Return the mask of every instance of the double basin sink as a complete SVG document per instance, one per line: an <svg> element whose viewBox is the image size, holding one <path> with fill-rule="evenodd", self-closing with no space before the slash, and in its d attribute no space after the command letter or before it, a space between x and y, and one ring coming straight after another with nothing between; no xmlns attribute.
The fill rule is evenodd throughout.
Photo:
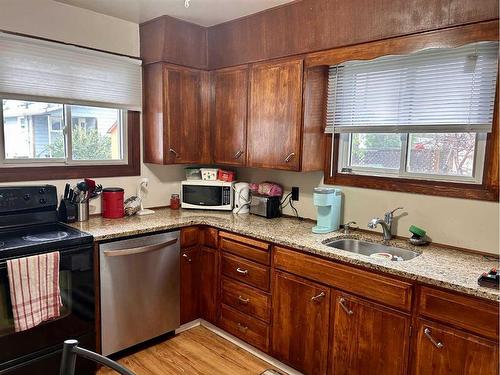
<svg viewBox="0 0 500 375"><path fill-rule="evenodd" d="M384 259L392 261L405 261L410 260L420 255L420 253L407 249L400 248L372 242L349 238L345 239L327 240L323 242L326 246L338 249L379 259Z"/></svg>

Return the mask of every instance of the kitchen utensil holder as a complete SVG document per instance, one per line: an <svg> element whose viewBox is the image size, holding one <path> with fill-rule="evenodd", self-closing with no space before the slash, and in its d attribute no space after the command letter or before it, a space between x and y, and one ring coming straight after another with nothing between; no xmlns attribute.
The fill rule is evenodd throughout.
<svg viewBox="0 0 500 375"><path fill-rule="evenodd" d="M83 201L85 202L81 202L77 203L77 221L80 222L88 221L89 219L89 202L87 201Z"/></svg>

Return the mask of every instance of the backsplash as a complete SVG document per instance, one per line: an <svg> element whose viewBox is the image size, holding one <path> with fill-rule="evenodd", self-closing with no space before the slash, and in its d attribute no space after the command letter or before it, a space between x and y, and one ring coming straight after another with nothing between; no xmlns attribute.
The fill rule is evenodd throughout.
<svg viewBox="0 0 500 375"><path fill-rule="evenodd" d="M404 207L401 214L396 217L394 224L394 233L400 236L409 237L408 227L413 224L425 229L434 242L464 248L482 251L494 254L499 254L499 243L498 230L500 226L499 211L499 203L464 199L446 198L442 197L339 186L343 192L343 204L341 218L341 222L356 221L361 228L366 229L368 221L375 217L383 217L384 213L397 207ZM261 169L239 168L237 176L239 180L251 182L272 181L283 185L286 193L290 192L292 186L298 186L300 190L300 200L294 203L301 217L316 219L316 210L312 200L312 192L314 187L323 184L323 172L302 173L279 171L270 171ZM293 211L288 207L284 209L284 214L293 215ZM465 236L464 232L475 234Z"/></svg>

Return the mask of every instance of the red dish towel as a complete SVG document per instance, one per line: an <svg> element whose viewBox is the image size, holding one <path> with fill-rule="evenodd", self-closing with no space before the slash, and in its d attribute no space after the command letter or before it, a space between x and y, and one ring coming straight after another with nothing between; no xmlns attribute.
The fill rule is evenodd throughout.
<svg viewBox="0 0 500 375"><path fill-rule="evenodd" d="M59 264L60 256L59 252L52 252L43 254L10 260L7 261L8 274L15 329L16 332L27 330L43 322L60 316L60 308L62 305L59 283Z"/></svg>

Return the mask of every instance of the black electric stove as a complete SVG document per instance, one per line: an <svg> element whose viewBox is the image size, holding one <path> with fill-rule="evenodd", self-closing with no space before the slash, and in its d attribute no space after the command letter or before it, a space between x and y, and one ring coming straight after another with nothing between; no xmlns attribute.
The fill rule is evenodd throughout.
<svg viewBox="0 0 500 375"><path fill-rule="evenodd" d="M44 186L0 187L0 349L0 375L57 374L64 340L73 338L78 340L82 346L90 350L95 350L95 303L93 255L93 236L58 222L57 210L58 198L55 186L45 185ZM60 251L60 285L62 304L60 317L43 323L26 331L15 332L10 295L9 277L6 262L10 259L19 258L52 251ZM94 374L95 366L88 361L78 359L77 374Z"/></svg>
<svg viewBox="0 0 500 375"><path fill-rule="evenodd" d="M48 185L44 186L12 187L0 187L0 261L21 256L62 249L69 247L89 244L93 242L93 238L90 234L83 232L59 222L57 215L57 192L55 186Z"/></svg>

